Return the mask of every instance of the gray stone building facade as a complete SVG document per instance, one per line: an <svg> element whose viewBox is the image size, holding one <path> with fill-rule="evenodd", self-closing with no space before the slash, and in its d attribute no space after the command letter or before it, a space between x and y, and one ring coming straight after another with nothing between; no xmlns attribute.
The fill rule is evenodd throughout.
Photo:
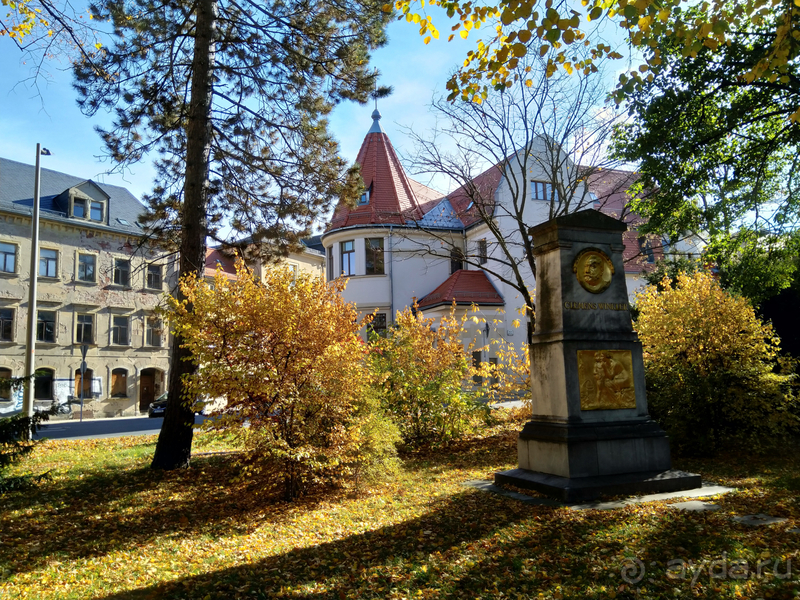
<svg viewBox="0 0 800 600"><path fill-rule="evenodd" d="M35 405L45 407L58 402L67 413L68 402L84 393L84 417L135 415L146 411L150 402L165 390L169 363L169 334L154 311L175 284L176 263L173 258L142 244L142 230L137 224L137 217L145 208L126 188L99 183L46 169L41 169L40 240L37 267L38 288L35 363ZM31 228L35 167L0 157L0 377L18 377L24 375L31 251ZM0 415L21 409L21 391L0 393ZM85 377L81 378L81 347L87 345Z"/></svg>

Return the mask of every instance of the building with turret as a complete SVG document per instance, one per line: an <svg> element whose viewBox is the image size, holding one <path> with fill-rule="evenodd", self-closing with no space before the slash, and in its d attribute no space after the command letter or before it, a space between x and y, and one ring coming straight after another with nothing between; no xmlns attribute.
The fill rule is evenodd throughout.
<svg viewBox="0 0 800 600"><path fill-rule="evenodd" d="M502 207L511 201L510 181L524 181L529 186L523 221L528 228L549 219L552 198L551 175L530 166L528 172L510 177L495 165L471 180L469 194L463 187L445 195L409 177L380 123L381 115L376 109L372 115L373 123L364 140L356 160L361 168L365 192L355 207L339 204L321 241L325 252L327 278L349 277L344 295L363 313L375 312L374 329L390 327L397 311L416 304L428 316L438 317L450 311L454 302L461 311L475 304L486 323L471 324L470 337L482 345L498 335L519 348L527 336L524 302L518 290L494 274L505 260L495 236L480 213L488 210L503 236L512 240L520 228ZM593 175L576 196L587 199L570 210L594 208L628 221L631 217L624 211L624 191L635 179L635 174L623 171L607 171ZM626 257L631 258L626 274L631 292L642 283L637 279L642 270L641 257L657 259L661 254L660 244L654 244L649 254L640 252L640 247L650 248L632 230L626 239ZM530 152L545 152L542 139L532 142ZM481 212L474 204L476 196L488 199ZM491 350L474 360L492 360ZM508 160L505 168L516 168L520 161ZM529 289L536 284L528 268Z"/></svg>

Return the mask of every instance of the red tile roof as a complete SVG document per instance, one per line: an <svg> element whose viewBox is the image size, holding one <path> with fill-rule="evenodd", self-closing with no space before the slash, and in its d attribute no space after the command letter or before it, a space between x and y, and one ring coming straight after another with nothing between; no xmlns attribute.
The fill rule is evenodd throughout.
<svg viewBox="0 0 800 600"><path fill-rule="evenodd" d="M462 186L447 196L460 219L466 228L481 220L479 211L472 202L483 204L486 213L493 214L495 192L502 179L502 172L499 167L493 166L483 173L475 177L467 186Z"/></svg>
<svg viewBox="0 0 800 600"><path fill-rule="evenodd" d="M237 279L234 260L227 256L217 249L206 249L205 274L206 277L214 277L217 267L220 266L228 279Z"/></svg>
<svg viewBox="0 0 800 600"><path fill-rule="evenodd" d="M454 301L458 304L496 305L500 306L504 305L504 300L494 287L483 270L458 270L447 279L432 292L419 301L417 306L421 309L442 305L450 305Z"/></svg>
<svg viewBox="0 0 800 600"><path fill-rule="evenodd" d="M412 180L407 176L388 137L379 127L380 114L376 112L372 114L375 123L365 138L356 160L361 167L362 178L365 186L370 192L368 203L351 208L341 204L335 210L329 230L355 225L374 224L404 224L409 220L417 220L423 216L423 205L432 205L433 201L442 197L442 194L422 184Z"/></svg>
<svg viewBox="0 0 800 600"><path fill-rule="evenodd" d="M623 235L624 248L623 253L623 259L626 273L634 273L649 272L655 269L655 264L647 261L647 257L643 252L639 242L641 236L635 229L644 222L641 216L630 211L627 206L629 198L626 192L631 185L636 182L639 176L637 172L611 169L594 172L588 179L589 190L597 196L596 209L625 222L629 228ZM664 258L663 245L659 237L650 235L645 246L649 244L655 262Z"/></svg>

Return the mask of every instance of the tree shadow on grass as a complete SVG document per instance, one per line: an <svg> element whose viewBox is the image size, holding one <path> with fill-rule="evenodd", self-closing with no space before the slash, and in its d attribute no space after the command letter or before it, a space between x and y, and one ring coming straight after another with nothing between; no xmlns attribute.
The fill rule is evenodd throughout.
<svg viewBox="0 0 800 600"><path fill-rule="evenodd" d="M737 540L724 534L733 526L713 513L682 513L662 505L606 511L575 511L528 505L494 495L465 492L436 501L427 514L409 521L324 543L296 549L269 558L133 590L105 595L102 600L142 600L152 598L292 598L319 599L409 597L436 598L518 597L595 598L681 597L734 598L736 581L716 582L688 588L692 577L683 580L665 576L665 566L677 551L706 561L736 550ZM790 598L788 583L763 581L755 582L756 590L770 590L773 598ZM624 570L629 559L642 560L643 572ZM718 531L720 536L697 535L697 530ZM680 585L683 595L675 594Z"/></svg>
<svg viewBox="0 0 800 600"><path fill-rule="evenodd" d="M464 440L457 440L444 447L423 448L417 451L401 452L406 470L413 472L432 468L449 469L469 469L490 468L505 464L517 464L517 440L518 432L513 430L507 430L481 438L471 438Z"/></svg>
<svg viewBox="0 0 800 600"><path fill-rule="evenodd" d="M238 473L232 456L194 455L191 469L168 472L153 470L140 461L141 467L127 467L117 459L104 470L73 472L69 478L46 482L34 491L6 496L0 518L3 542L0 546L0 574L3 578L35 570L53 559L64 561L101 556L116 551L132 550L160 539L198 535L222 536L234 533L245 534L264 524L260 514L267 507L270 521L276 523L298 508L312 510L323 497L313 495L290 504L279 502L278 494L265 491L260 480L232 481ZM446 453L432 450L407 457L405 469L418 475L426 469L439 470L491 467L512 456L511 438L506 434L452 445ZM150 441L136 446L151 446Z"/></svg>
<svg viewBox="0 0 800 600"><path fill-rule="evenodd" d="M401 595L438 586L441 593L453 593L460 597L475 597L473 585L482 582L481 559L471 560L465 557L485 548L486 540L501 539L504 531L518 528L534 514L553 515L554 509L546 507L531 507L494 495L467 491L433 502L429 512L417 518L333 541L297 549L269 558L205 574L105 596L106 600L142 600L148 598L202 598L210 594L212 598L270 598L283 596L297 598L386 598L392 589L399 590ZM439 566L451 561L464 561L458 576L441 578L437 574ZM514 543L510 538L501 542L498 549ZM542 529L541 523L535 522L531 530Z"/></svg>
<svg viewBox="0 0 800 600"><path fill-rule="evenodd" d="M153 470L148 467L132 468L118 467L73 478L44 483L32 493L28 490L4 497L4 508L0 516L0 529L3 533L3 542L0 546L0 571L4 577L18 573L35 570L52 559L69 560L103 555L118 550L132 549L160 538L178 537L200 533L211 535L250 531L259 520L259 506L270 504L272 519L279 520L298 504L277 503L253 480L236 483L230 482L237 472L231 456L194 456L191 469L168 472ZM313 507L316 499L312 496L299 505Z"/></svg>

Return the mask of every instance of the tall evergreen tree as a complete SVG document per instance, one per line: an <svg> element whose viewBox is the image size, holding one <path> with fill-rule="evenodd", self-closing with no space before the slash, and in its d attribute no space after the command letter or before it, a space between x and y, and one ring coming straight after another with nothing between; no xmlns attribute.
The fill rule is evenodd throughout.
<svg viewBox="0 0 800 600"><path fill-rule="evenodd" d="M221 241L220 229L227 224L237 233L272 242L268 247L281 254L297 246L318 215L342 195L349 196L358 192L357 171L347 169L327 128L326 115L342 100L366 101L375 84L376 73L368 69L369 51L385 43L384 31L388 16L376 0L317 2L313 0L104 0L90 7L94 17L113 23L111 42L74 67L80 107L89 116L102 109L114 110L113 127L99 131L112 158L123 167L157 151L158 184L146 199L149 210L142 223L158 240L180 252L180 274L196 273L204 268L207 236ZM183 376L196 368L178 335L173 344L169 384L169 401L152 466L167 469L188 466L191 453L193 414L183 386Z"/></svg>

